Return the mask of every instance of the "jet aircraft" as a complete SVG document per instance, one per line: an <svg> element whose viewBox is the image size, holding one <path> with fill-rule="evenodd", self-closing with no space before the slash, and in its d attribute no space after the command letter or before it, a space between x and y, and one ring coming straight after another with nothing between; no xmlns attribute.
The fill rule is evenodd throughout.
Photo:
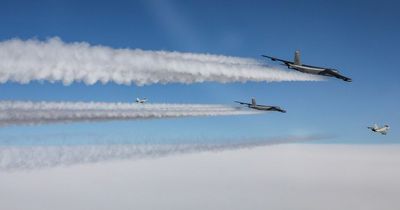
<svg viewBox="0 0 400 210"><path fill-rule="evenodd" d="M136 103L143 104L147 102L147 98L139 99L141 98L136 98Z"/></svg>
<svg viewBox="0 0 400 210"><path fill-rule="evenodd" d="M273 61L277 61L281 62L290 69L292 69L305 73L324 76L334 77L342 80L347 82L351 82L352 80L353 79L341 75L339 71L335 69L331 68L320 67L302 64L300 58L300 51L295 51L294 62L272 57L266 55L262 55L262 56L270 59Z"/></svg>
<svg viewBox="0 0 400 210"><path fill-rule="evenodd" d="M376 124L373 125L375 126L366 127L369 129L374 132L381 133L379 134L386 135L388 131L391 128L387 125L382 126L384 127L380 127Z"/></svg>
<svg viewBox="0 0 400 210"><path fill-rule="evenodd" d="M262 105L256 104L256 102L255 98L252 98L251 103L242 102L238 101L233 101L242 105L246 105L249 108L264 111L276 111L284 113L286 113L286 110L284 110L277 106L272 106Z"/></svg>

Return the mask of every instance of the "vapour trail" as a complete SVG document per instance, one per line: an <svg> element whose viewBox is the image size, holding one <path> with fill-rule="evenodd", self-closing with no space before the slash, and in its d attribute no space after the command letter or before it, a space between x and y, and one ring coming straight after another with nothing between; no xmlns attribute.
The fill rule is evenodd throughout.
<svg viewBox="0 0 400 210"><path fill-rule="evenodd" d="M205 116L240 115L245 114L257 114L262 112L253 111L231 106L224 105L198 104L147 104L125 103L112 103L90 102L33 102L11 101L2 101L0 104L0 126L4 126L30 124L61 123L83 121L96 121L119 120L162 118Z"/></svg>
<svg viewBox="0 0 400 210"><path fill-rule="evenodd" d="M51 167L76 165L77 164L84 164L108 161L129 159L131 160L147 158L157 158L177 154L183 154L201 152L216 152L220 151L240 149L279 144L305 142L324 139L330 137L319 136L292 136L280 138L252 139L244 139L239 142L231 143L225 143L185 144L184 142L180 144L144 144L106 145L90 145L68 146L0 146L0 171L9 171L35 169Z"/></svg>
<svg viewBox="0 0 400 210"><path fill-rule="evenodd" d="M320 81L321 77L290 71L286 71L266 66L256 60L252 59L218 55L157 51L146 51L138 49L115 49L104 46L96 46L83 42L66 43L56 37L45 41L12 39L0 42L0 83L10 82L27 83L34 81L62 82L67 85L76 82L83 82L89 85L99 82L104 83L130 84L143 85L154 84L183 83L187 84L211 81L224 83L233 82L246 82L250 81L263 82L294 81Z"/></svg>

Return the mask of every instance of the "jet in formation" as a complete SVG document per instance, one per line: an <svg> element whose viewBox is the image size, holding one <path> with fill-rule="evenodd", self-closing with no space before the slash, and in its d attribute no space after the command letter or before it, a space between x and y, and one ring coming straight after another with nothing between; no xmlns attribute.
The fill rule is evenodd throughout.
<svg viewBox="0 0 400 210"><path fill-rule="evenodd" d="M339 71L335 69L331 68L320 67L302 64L300 58L300 53L299 51L295 51L294 61L289 61L265 55L261 56L271 59L273 61L277 61L282 62L284 66L285 65L290 69L292 69L305 73L317 75L333 77L340 79L347 82L351 82L352 80L353 79L341 75Z"/></svg>
<svg viewBox="0 0 400 210"><path fill-rule="evenodd" d="M143 104L147 102L147 98L139 99L141 98L136 98L136 103Z"/></svg>
<svg viewBox="0 0 400 210"><path fill-rule="evenodd" d="M384 127L380 127L376 124L375 124L372 126L366 127L369 129L374 132L381 133L379 134L386 135L388 131L391 128L387 125L382 126Z"/></svg>
<svg viewBox="0 0 400 210"><path fill-rule="evenodd" d="M252 97L251 103L242 102L238 101L233 101L242 105L246 105L249 108L257 110L266 111L276 111L284 113L286 113L286 110L284 110L277 106L273 106L261 105L257 104L255 99L253 98Z"/></svg>

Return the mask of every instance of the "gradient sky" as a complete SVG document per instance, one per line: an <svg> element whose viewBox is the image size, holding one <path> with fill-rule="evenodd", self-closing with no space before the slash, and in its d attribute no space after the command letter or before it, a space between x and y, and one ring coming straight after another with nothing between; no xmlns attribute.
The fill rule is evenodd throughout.
<svg viewBox="0 0 400 210"><path fill-rule="evenodd" d="M218 83L153 85L141 87L111 84L88 86L78 82L66 87L59 83L34 82L26 85L8 83L0 85L0 100L63 101L86 101L131 102L137 97L148 97L152 103L204 103L233 104L232 100L248 100L255 96L259 103L278 105L289 111L285 114L275 113L251 116L214 117L99 123L83 123L59 125L9 127L0 129L0 142L9 139L59 138L71 135L84 139L95 136L109 135L111 139L133 136L139 140L154 139L223 139L247 137L262 137L297 135L323 135L334 137L322 142L335 143L398 143L400 120L400 94L399 69L397 63L400 46L400 30L398 26L400 3L396 1L282 1L160 1L153 0L132 1L0 1L0 41L18 37L22 39L36 38L42 40L56 36L66 42L81 41L118 48L138 48L146 50L160 50L220 54L261 59L261 53L292 60L294 50L301 50L303 63L337 68L345 75L353 79L352 84L331 78L322 82L239 83L223 84ZM376 122L380 124L388 123L392 129L387 136L376 135L368 131L365 127Z"/></svg>

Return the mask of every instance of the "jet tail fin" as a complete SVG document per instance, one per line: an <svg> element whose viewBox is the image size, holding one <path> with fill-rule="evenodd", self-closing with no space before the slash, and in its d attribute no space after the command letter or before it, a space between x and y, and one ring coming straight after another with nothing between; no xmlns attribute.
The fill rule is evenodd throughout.
<svg viewBox="0 0 400 210"><path fill-rule="evenodd" d="M295 52L294 59L294 64L297 65L301 65L300 55L300 51L296 50Z"/></svg>
<svg viewBox="0 0 400 210"><path fill-rule="evenodd" d="M253 99L251 101L252 105L256 105L256 101L255 98L251 98Z"/></svg>

